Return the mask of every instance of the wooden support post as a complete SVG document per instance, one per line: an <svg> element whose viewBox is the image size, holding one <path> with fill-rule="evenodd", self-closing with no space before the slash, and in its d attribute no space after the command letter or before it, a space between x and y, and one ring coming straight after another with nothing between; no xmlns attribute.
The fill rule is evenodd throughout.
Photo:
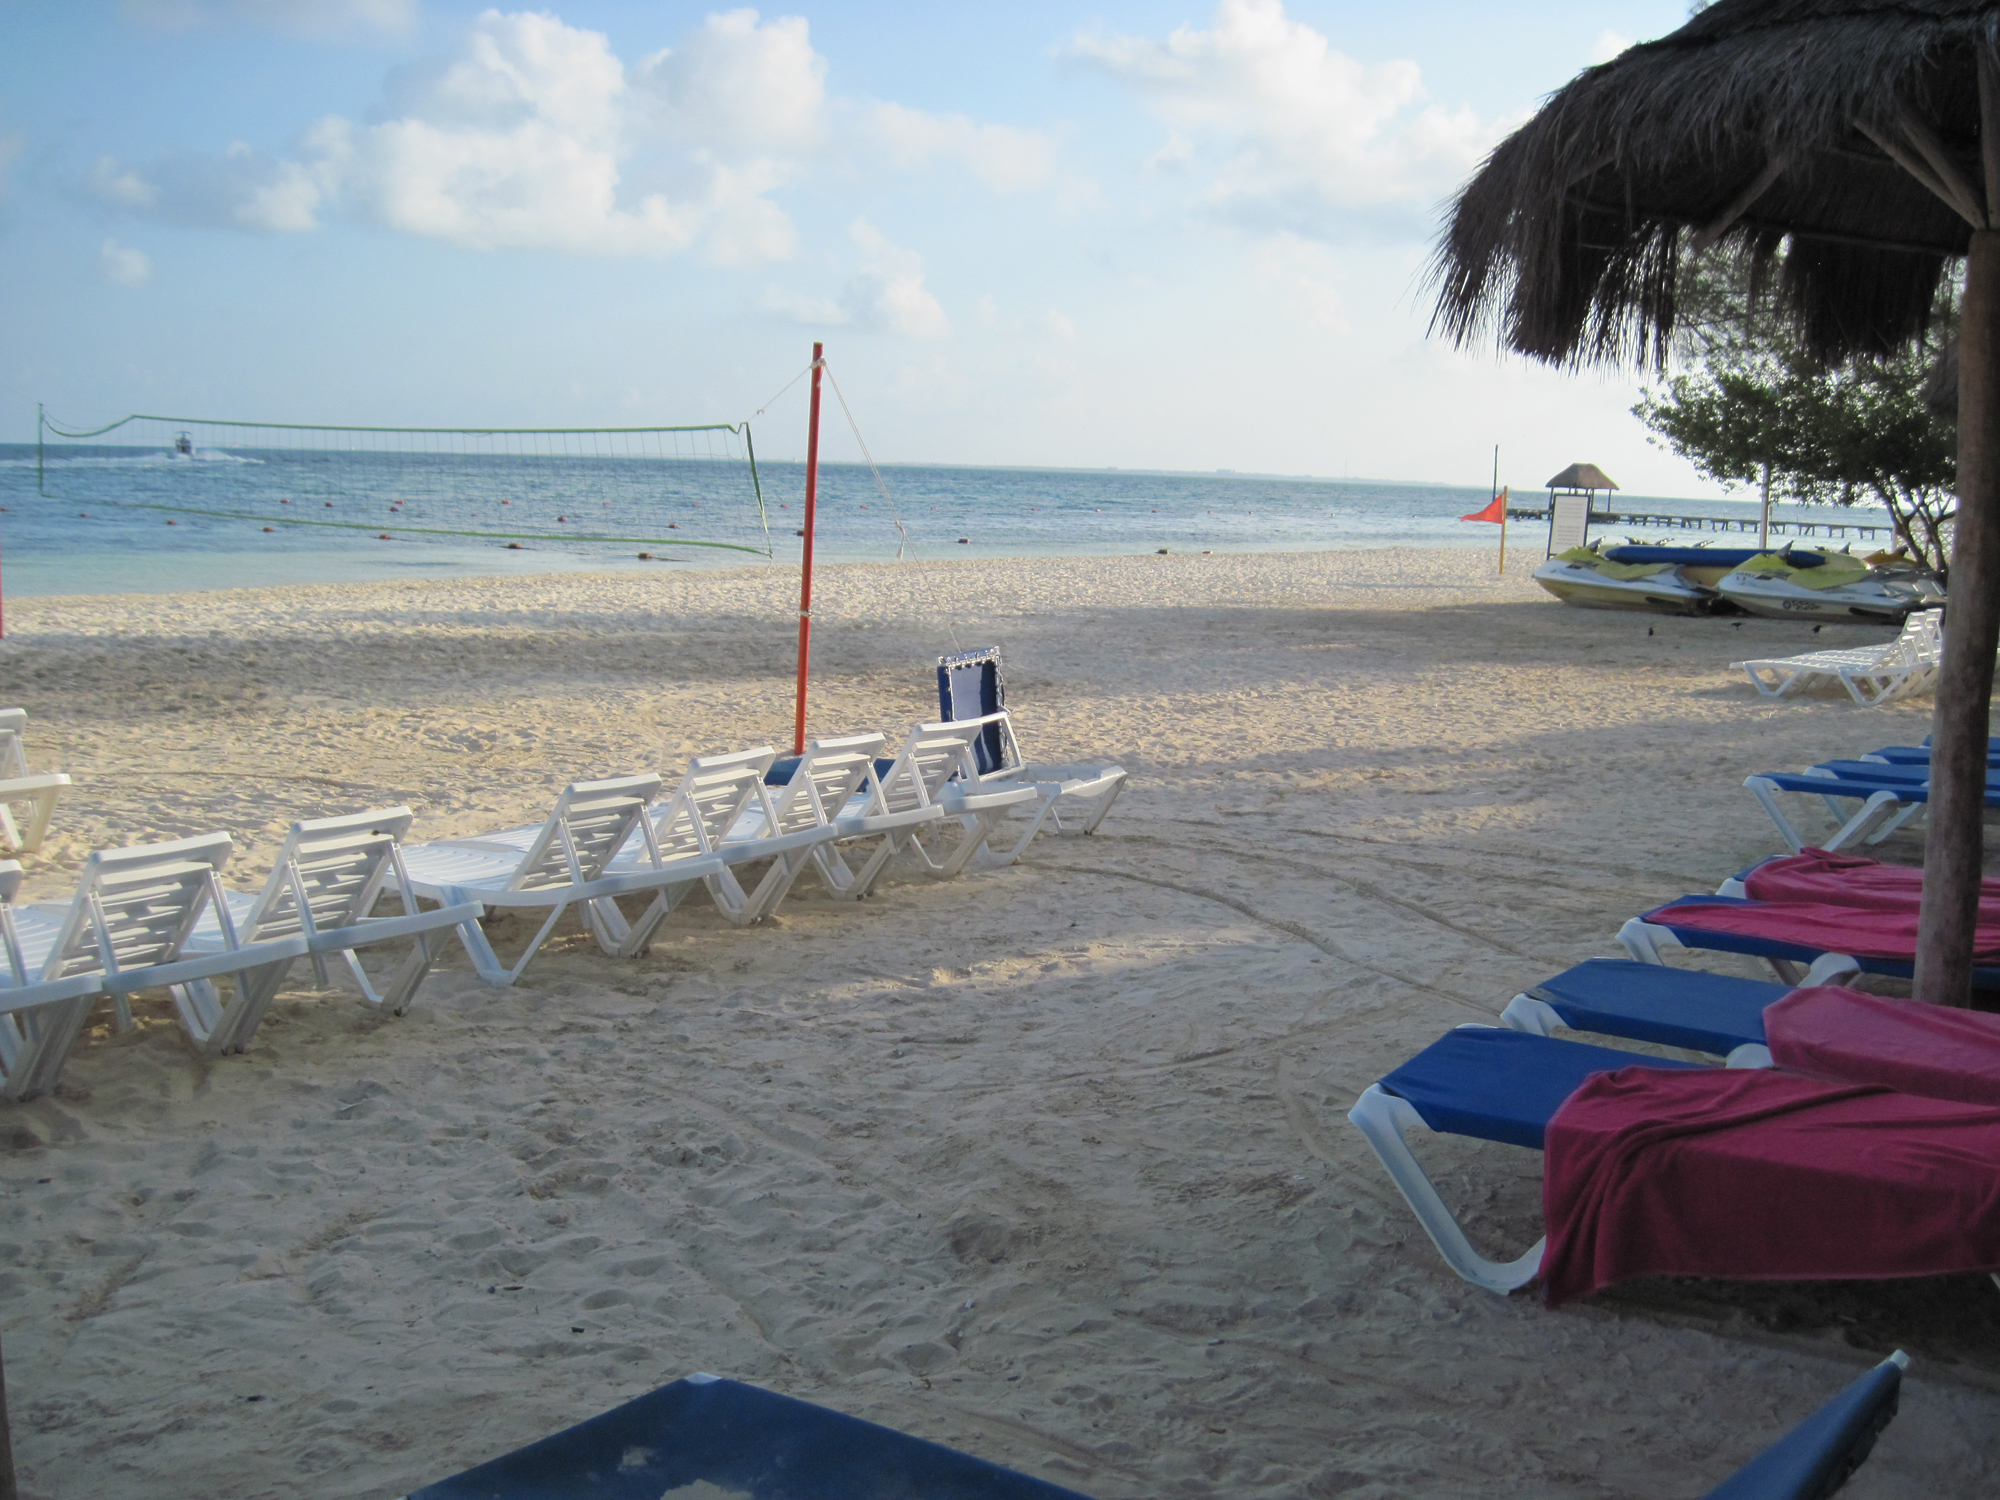
<svg viewBox="0 0 2000 1500"><path fill-rule="evenodd" d="M1970 237L1960 339L1957 505L1940 676L1936 686L1923 895L1913 992L1920 1001L1962 1006L1970 1004L1975 932L1982 867L1990 701L2000 632L2000 231L1979 230Z"/></svg>

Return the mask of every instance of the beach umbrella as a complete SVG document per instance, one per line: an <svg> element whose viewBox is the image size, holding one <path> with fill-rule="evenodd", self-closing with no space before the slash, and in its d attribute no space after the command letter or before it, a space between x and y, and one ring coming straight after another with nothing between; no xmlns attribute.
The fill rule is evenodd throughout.
<svg viewBox="0 0 2000 1500"><path fill-rule="evenodd" d="M1580 74L1495 151L1455 199L1435 257L1436 327L1461 344L1497 337L1508 348L1552 364L1664 366L1675 328L1677 280L1690 257L1717 250L1746 256L1767 281L1806 354L1827 360L1889 353L1923 336L1952 262L1965 261L1959 360L1958 501L1945 646L1933 720L1932 785L1915 993L1925 1000L1967 1004L1981 857L1989 705L2000 626L2000 49L2000 4L1934 0L1719 0L1676 31Z"/></svg>

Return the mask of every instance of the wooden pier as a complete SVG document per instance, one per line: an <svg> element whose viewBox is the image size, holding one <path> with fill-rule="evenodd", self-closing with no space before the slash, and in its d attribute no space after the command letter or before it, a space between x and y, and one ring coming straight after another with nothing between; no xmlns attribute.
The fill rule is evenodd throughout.
<svg viewBox="0 0 2000 1500"><path fill-rule="evenodd" d="M1638 529L1677 530L1716 533L1757 533L1759 525L1758 519L1643 513L1594 513L1590 517L1591 526L1625 526ZM1877 539L1894 540L1894 528L1885 523L1862 523L1850 520L1804 521L1773 519L1768 523L1770 536ZM1509 507L1509 520L1547 521L1549 512L1546 508Z"/></svg>

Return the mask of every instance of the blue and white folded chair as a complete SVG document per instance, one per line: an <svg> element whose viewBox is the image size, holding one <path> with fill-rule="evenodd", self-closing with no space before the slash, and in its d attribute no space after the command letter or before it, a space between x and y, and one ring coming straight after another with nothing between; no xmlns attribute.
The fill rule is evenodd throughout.
<svg viewBox="0 0 2000 1500"><path fill-rule="evenodd" d="M18 708L0 709L0 847L23 853L38 851L44 839L62 788L71 784L68 775L59 773L30 774L22 737L28 718L25 710ZM24 805L26 809L22 822L17 823L14 812Z"/></svg>
<svg viewBox="0 0 2000 1500"><path fill-rule="evenodd" d="M1079 1493L820 1406L703 1373L687 1377L542 1440L410 1493L405 1500L657 1500L678 1495L725 1495L755 1500L1085 1500ZM1896 1414L1906 1355L1898 1351L1856 1380L1706 1496L1704 1500L1827 1500L1861 1465Z"/></svg>
<svg viewBox="0 0 2000 1500"><path fill-rule="evenodd" d="M1731 1067L1766 1067L1771 1063L1763 1021L1764 1009L1793 992L1794 986L1624 959L1591 958L1513 997L1503 1012L1502 1021L1515 1030L1548 1037L1559 1028L1679 1048L1719 1056Z"/></svg>
<svg viewBox="0 0 2000 1500"><path fill-rule="evenodd" d="M571 906L580 908L587 928L607 952L618 953L630 934L614 903L619 896L653 896L672 883L697 882L724 869L721 857L706 852L667 861L662 857L646 810L661 786L661 777L651 773L569 784L544 824L468 839L440 841L403 848L396 882L418 898L446 907L477 903L493 911L546 912L546 916L513 964L502 962L479 923L461 924L457 929L480 977L503 986L513 984ZM645 852L636 866L616 875L607 869L614 857L634 838Z"/></svg>
<svg viewBox="0 0 2000 1500"><path fill-rule="evenodd" d="M1416 1128L1542 1150L1547 1126L1561 1105L1591 1074L1629 1067L1690 1068L1698 1065L1487 1026L1467 1025L1453 1030L1365 1090L1347 1117L1368 1141L1450 1268L1469 1282L1495 1292L1508 1293L1532 1281L1540 1270L1544 1240L1510 1262L1491 1261L1478 1253L1411 1150L1408 1133Z"/></svg>
<svg viewBox="0 0 2000 1500"><path fill-rule="evenodd" d="M1113 763L1025 763L1005 709L1005 693L997 649L984 649L938 658L937 677L942 719L947 722L980 721L983 727L973 749L979 774L984 778L1009 780L1036 788L1036 798L1024 806L1025 826L1003 858L1016 859L1043 826L1059 833L1092 833L1103 822L1127 780L1126 770Z"/></svg>
<svg viewBox="0 0 2000 1500"><path fill-rule="evenodd" d="M1849 974L1870 973L1902 978L1912 977L1913 963L1895 959L1852 956L1798 942L1760 936L1716 931L1672 921L1673 909L1680 903L1761 905L1752 899L1715 895L1687 895L1623 924L1616 938L1633 958L1647 964L1669 965L1676 952L1690 950L1737 953L1763 960L1783 983L1801 987L1836 983ZM1983 968L1974 970L1974 983L1980 988L2000 988L2000 970Z"/></svg>
<svg viewBox="0 0 2000 1500"><path fill-rule="evenodd" d="M436 935L449 927L476 926L482 908L473 902L421 910L401 875L400 841L414 819L406 806L297 822L291 828L264 887L255 894L225 890L226 909L240 944L302 936L319 985L328 984L327 956L338 956L368 1003L401 1015L437 957ZM212 1054L244 1051L292 966L283 964L259 973L255 983L239 984L226 1007L210 1007L196 995L181 1004L183 1019L197 1046ZM379 991L360 961L359 948L410 939L410 950ZM210 906L184 944L189 954L227 951L220 911ZM394 916L374 916L379 901L390 888L400 892L402 910Z"/></svg>
<svg viewBox="0 0 2000 1500"><path fill-rule="evenodd" d="M1910 1361L1900 1349L1846 1386L1839 1394L1707 1495L1703 1500L1826 1500L1844 1486L1872 1452L1877 1439L1897 1414L1902 1376Z"/></svg>
<svg viewBox="0 0 2000 1500"><path fill-rule="evenodd" d="M42 903L10 909L7 937L10 968L45 984L91 975L97 983L89 994L0 1016L0 1098L29 1099L51 1089L100 992L111 997L120 1029L131 1028L129 995L142 990L167 987L184 1015L222 1012L215 980L226 977L249 991L308 952L304 934L247 944L238 939L218 873L232 850L229 834L219 832L185 839L94 852L85 862L74 898L66 903ZM183 950L205 910L221 913L222 946L216 951L192 955Z"/></svg>

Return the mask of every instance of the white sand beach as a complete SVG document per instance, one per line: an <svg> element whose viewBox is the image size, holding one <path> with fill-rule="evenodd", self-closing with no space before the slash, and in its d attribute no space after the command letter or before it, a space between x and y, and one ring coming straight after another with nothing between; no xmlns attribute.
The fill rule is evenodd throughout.
<svg viewBox="0 0 2000 1500"><path fill-rule="evenodd" d="M1039 840L1016 866L939 883L904 874L858 905L803 882L774 923L741 931L690 907L642 960L609 961L572 929L509 991L480 984L455 948L404 1018L373 1015L346 991L288 990L246 1055L205 1062L158 1003L131 1034L89 1033L52 1098L0 1110L0 1327L23 1493L42 1498L393 1497L698 1369L736 1377L935 1439L1101 1498L1697 1496L1890 1347L1914 1354L1901 1415L1850 1492L1857 1499L1990 1493L2000 1424L2000 1294L1981 1278L1874 1286L1640 1284L1561 1311L1473 1289L1447 1271L1344 1113L1366 1084L1456 1023L1493 1020L1517 989L1602 953L1626 916L1716 882L1777 845L1742 776L1923 736L1928 700L1865 712L1836 697L1766 704L1728 663L1828 644L1803 624L1662 619L1563 608L1487 551L1345 552L831 566L817 576L813 730L903 732L935 709L930 664L943 651L998 644L1024 749L1035 759L1117 758L1132 782L1098 836ZM239 837L231 883L251 887L294 818L406 801L424 838L536 820L567 779L682 766L691 754L789 739L795 572L767 569L8 601L0 700L28 708L34 766L76 778L27 893L64 896L90 848L225 828ZM1444 1140L1427 1159L1484 1245L1518 1254L1539 1232L1539 1157Z"/></svg>

